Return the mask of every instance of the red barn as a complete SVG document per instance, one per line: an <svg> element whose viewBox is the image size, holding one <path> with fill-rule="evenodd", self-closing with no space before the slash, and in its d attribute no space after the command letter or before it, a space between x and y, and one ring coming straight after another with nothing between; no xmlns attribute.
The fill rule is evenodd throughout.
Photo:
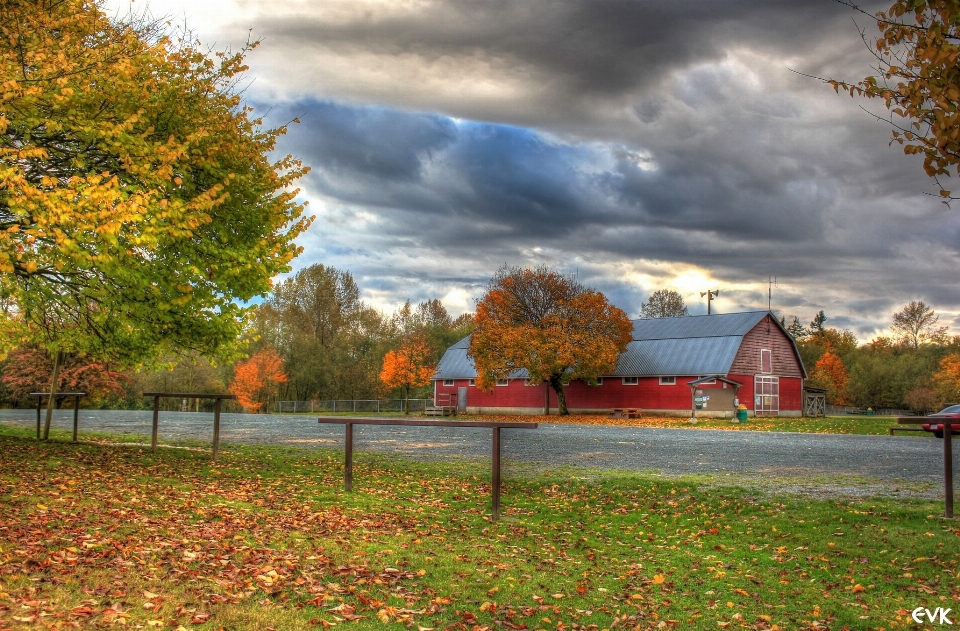
<svg viewBox="0 0 960 631"><path fill-rule="evenodd" d="M751 415L772 416L800 416L802 412L802 382L807 376L794 340L770 312L756 312L635 320L633 337L612 374L603 376L595 386L577 379L564 389L570 412L604 412L617 408L635 408L647 413L669 415L688 415L695 406L697 416L733 416L737 403L745 404ZM466 337L450 347L441 359L433 379L435 405L458 403L470 413L535 414L543 412L547 397L552 408L557 408L556 396L545 384L527 385L525 370L518 370L488 393L480 390L473 384L477 374L468 352L470 338Z"/></svg>

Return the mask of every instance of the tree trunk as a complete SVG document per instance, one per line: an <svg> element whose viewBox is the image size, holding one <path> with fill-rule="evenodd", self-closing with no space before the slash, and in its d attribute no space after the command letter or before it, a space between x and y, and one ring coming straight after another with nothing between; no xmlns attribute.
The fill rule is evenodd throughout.
<svg viewBox="0 0 960 631"><path fill-rule="evenodd" d="M403 406L405 414L409 415L409 386L404 387L404 397Z"/></svg>
<svg viewBox="0 0 960 631"><path fill-rule="evenodd" d="M557 394L558 400L558 415L562 416L569 415L566 403L562 380L560 375L551 375L550 380L550 385Z"/></svg>
<svg viewBox="0 0 960 631"><path fill-rule="evenodd" d="M54 364L52 373L50 391L47 408L43 436L43 440L48 440L52 417L56 402L56 395L58 391L58 386L59 374L63 361L63 351L58 349L54 356Z"/></svg>

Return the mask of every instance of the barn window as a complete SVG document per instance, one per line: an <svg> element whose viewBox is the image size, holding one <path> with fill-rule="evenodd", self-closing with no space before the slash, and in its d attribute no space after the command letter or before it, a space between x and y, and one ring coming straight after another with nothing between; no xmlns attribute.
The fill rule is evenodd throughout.
<svg viewBox="0 0 960 631"><path fill-rule="evenodd" d="M603 377L597 377L594 383L589 385L596 386L601 386L603 383Z"/></svg>
<svg viewBox="0 0 960 631"><path fill-rule="evenodd" d="M659 379L659 385L675 385L676 381L676 376L660 376Z"/></svg>
<svg viewBox="0 0 960 631"><path fill-rule="evenodd" d="M772 363L772 354L771 350L767 349L761 349L760 354L760 372L768 374L773 372Z"/></svg>
<svg viewBox="0 0 960 631"><path fill-rule="evenodd" d="M475 386L475 379L469 379L468 381L468 385L471 386Z"/></svg>
<svg viewBox="0 0 960 631"><path fill-rule="evenodd" d="M510 380L508 379L498 379L496 383L496 386L508 386Z"/></svg>
<svg viewBox="0 0 960 631"><path fill-rule="evenodd" d="M443 386L454 386L456 382L452 379L444 379L443 382Z"/></svg>
<svg viewBox="0 0 960 631"><path fill-rule="evenodd" d="M638 377L623 377L622 380L622 385L638 385Z"/></svg>

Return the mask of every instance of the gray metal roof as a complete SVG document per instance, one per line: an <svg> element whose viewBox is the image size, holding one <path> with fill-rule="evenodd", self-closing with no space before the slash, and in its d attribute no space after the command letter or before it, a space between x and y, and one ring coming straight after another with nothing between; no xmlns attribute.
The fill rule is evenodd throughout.
<svg viewBox="0 0 960 631"><path fill-rule="evenodd" d="M769 312L763 311L737 313L634 320L633 340L644 340L717 337L736 336L741 337L754 328Z"/></svg>
<svg viewBox="0 0 960 631"><path fill-rule="evenodd" d="M727 374L739 348L743 337L737 336L638 340L629 343L626 352L620 355L613 376L684 375Z"/></svg>
<svg viewBox="0 0 960 631"><path fill-rule="evenodd" d="M433 379L472 379L478 376L472 360L467 354L471 336L467 336L454 344L445 352L440 361ZM526 378L530 375L526 369L520 369L510 375L511 379Z"/></svg>
<svg viewBox="0 0 960 631"><path fill-rule="evenodd" d="M724 375L728 373L745 334L754 328L769 313L765 311L641 320L634 320L633 341L628 344L627 349L619 358L613 376ZM476 378L477 374L472 361L467 354L470 341L470 335L454 344L444 353L433 379L455 379ZM528 374L526 370L517 370L510 378L526 378Z"/></svg>

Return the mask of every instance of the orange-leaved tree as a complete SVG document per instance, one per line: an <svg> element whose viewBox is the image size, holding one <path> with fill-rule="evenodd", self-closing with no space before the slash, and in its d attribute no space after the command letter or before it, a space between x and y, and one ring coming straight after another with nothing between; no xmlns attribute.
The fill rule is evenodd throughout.
<svg viewBox="0 0 960 631"><path fill-rule="evenodd" d="M938 182L942 197L956 199L938 179L941 175L960 174L960 136L956 132L960 121L960 6L955 0L895 0L888 10L869 15L875 21L881 35L873 42L876 75L868 76L856 84L838 80L827 80L837 91L844 90L850 94L882 100L890 112L889 122L893 128L892 142L903 146L904 153L922 155L924 171ZM862 13L867 13L853 0L837 0Z"/></svg>
<svg viewBox="0 0 960 631"><path fill-rule="evenodd" d="M283 369L282 360L275 350L267 348L259 351L248 359L237 364L235 371L234 381L229 388L229 392L236 395L240 404L245 408L258 413L261 409L269 411L268 405L271 398L276 395L279 384L286 382L288 378Z"/></svg>
<svg viewBox="0 0 960 631"><path fill-rule="evenodd" d="M72 354L64 358L58 376L58 385L69 392L84 392L95 405L111 398L124 397L126 384L131 380L128 375L114 369L108 364L92 360L88 357L76 354ZM35 345L23 345L11 351L0 374L0 381L8 387L14 400L26 400L30 392L40 392L50 384L54 361L50 354Z"/></svg>
<svg viewBox="0 0 960 631"><path fill-rule="evenodd" d="M431 356L431 350L425 339L419 335L413 335L395 351L391 350L385 355L380 376L380 381L389 388L403 388L404 399L408 399L411 387L428 386L435 369ZM406 412L409 413L408 406L404 405Z"/></svg>
<svg viewBox="0 0 960 631"><path fill-rule="evenodd" d="M585 287L576 280L542 266L532 269L503 266L492 279L477 307L469 352L478 373L477 387L491 391L499 379L505 379L517 371L525 369L532 385L546 382L557 394L560 415L568 414L563 387L575 379L593 380L614 370L618 358L632 338L632 323L622 310L609 304L604 294Z"/></svg>
<svg viewBox="0 0 960 631"><path fill-rule="evenodd" d="M944 357L940 362L938 371L934 376L934 381L936 384L937 393L944 402L955 402L960 400L960 354L956 353L952 353Z"/></svg>
<svg viewBox="0 0 960 631"><path fill-rule="evenodd" d="M848 371L842 360L832 352L827 351L818 360L811 374L810 381L814 384L827 390L826 396L828 403L839 405L847 405L848 401L846 391L846 387L849 377Z"/></svg>

